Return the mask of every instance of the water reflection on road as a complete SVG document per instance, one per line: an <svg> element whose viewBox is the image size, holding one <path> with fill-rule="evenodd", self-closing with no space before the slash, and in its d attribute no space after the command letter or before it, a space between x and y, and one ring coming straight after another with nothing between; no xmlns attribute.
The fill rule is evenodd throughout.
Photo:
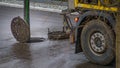
<svg viewBox="0 0 120 68"><path fill-rule="evenodd" d="M14 56L15 57L22 60L22 59L25 60L25 59L28 60L26 59L31 60L31 55L30 50L29 46L30 47L27 43L15 43L12 48Z"/></svg>
<svg viewBox="0 0 120 68"><path fill-rule="evenodd" d="M32 68L31 64L32 60L30 49L30 48L29 44L25 43L15 43L12 48L12 51L14 59L20 60L19 61L15 63L13 67L15 67L20 68L18 67L23 68Z"/></svg>

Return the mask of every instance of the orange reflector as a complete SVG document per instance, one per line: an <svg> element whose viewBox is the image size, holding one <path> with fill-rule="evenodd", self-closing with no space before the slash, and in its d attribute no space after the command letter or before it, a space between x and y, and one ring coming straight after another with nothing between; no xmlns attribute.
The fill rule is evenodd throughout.
<svg viewBox="0 0 120 68"><path fill-rule="evenodd" d="M75 20L74 21L77 23L79 20L79 18L77 17L73 19Z"/></svg>

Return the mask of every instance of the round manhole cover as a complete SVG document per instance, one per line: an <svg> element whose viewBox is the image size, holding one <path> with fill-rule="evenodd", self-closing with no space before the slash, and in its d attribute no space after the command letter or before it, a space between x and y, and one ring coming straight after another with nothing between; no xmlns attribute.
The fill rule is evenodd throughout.
<svg viewBox="0 0 120 68"><path fill-rule="evenodd" d="M13 18L13 20L11 22L11 30L13 35L17 41L22 42L28 42L30 38L30 30L29 26L23 19L19 17L17 17Z"/></svg>

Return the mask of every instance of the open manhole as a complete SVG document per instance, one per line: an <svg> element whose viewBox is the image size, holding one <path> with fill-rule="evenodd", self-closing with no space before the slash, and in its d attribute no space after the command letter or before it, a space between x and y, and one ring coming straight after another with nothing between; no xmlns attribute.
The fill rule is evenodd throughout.
<svg viewBox="0 0 120 68"><path fill-rule="evenodd" d="M69 37L68 33L67 35L66 32L62 31L51 31L53 32L48 32L48 39L53 40L57 40L68 39Z"/></svg>

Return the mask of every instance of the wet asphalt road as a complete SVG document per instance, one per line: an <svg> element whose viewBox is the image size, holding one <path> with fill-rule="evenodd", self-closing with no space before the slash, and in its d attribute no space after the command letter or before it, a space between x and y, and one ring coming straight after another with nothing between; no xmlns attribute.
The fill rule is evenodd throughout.
<svg viewBox="0 0 120 68"><path fill-rule="evenodd" d="M12 8L3 6L0 6L0 68L115 68L115 64L114 63L111 65L106 66L102 66L90 63L86 58L83 53L75 54L74 51L75 48L74 44L70 44L68 39L56 41L48 40L47 37L47 29L50 28L50 30L62 30L62 16L59 14L58 13L46 12L35 10L31 10L31 23L30 21L31 29L31 36L32 40L31 43L18 43L14 38L11 33L10 24L11 21L13 17L19 16L23 17L23 9ZM41 38L44 38L42 41Z"/></svg>

